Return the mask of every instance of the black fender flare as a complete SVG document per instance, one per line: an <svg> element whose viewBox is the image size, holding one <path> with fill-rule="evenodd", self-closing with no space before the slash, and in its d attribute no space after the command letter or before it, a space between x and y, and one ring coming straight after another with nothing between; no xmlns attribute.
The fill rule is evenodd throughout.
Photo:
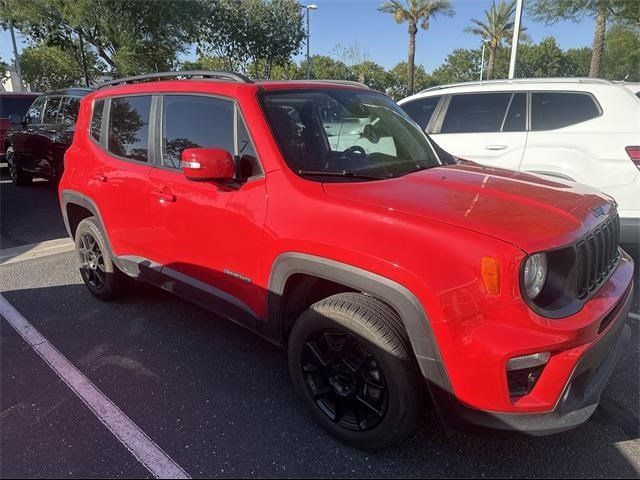
<svg viewBox="0 0 640 480"><path fill-rule="evenodd" d="M412 348L421 372L430 385L434 385L450 393L451 388L435 337L427 316L421 304L412 292L400 284L387 278L360 268L329 259L303 253L287 252L278 256L272 266L268 285L267 312L269 322L267 322L267 336L279 339L284 343L282 336L284 318L282 318L284 289L288 279L295 274L304 274L317 277L344 285L375 297L388 304L397 311L408 333Z"/></svg>

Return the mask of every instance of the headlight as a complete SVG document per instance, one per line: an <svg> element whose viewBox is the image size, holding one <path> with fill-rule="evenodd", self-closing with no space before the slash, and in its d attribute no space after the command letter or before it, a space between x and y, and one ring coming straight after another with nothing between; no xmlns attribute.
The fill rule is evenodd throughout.
<svg viewBox="0 0 640 480"><path fill-rule="evenodd" d="M547 257L546 253L538 253L528 257L525 264L524 271L524 284L526 293L529 299L535 299L540 293L544 285L547 275Z"/></svg>

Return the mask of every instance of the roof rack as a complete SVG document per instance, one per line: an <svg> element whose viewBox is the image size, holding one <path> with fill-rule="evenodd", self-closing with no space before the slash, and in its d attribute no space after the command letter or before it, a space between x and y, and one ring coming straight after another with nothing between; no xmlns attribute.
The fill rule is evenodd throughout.
<svg viewBox="0 0 640 480"><path fill-rule="evenodd" d="M370 87L363 83L357 81L345 80L321 79L303 79L301 80L286 80L287 82L306 83L329 83L341 85L345 85L356 86L365 88L369 89Z"/></svg>
<svg viewBox="0 0 640 480"><path fill-rule="evenodd" d="M129 77L121 78L99 84L96 89L122 84L144 82L144 81L183 77L188 78L199 77L211 79L227 80L244 83L253 83L253 81L244 75L237 73L222 71L205 71L195 70L193 71L187 71L165 72L153 73Z"/></svg>
<svg viewBox="0 0 640 480"><path fill-rule="evenodd" d="M430 87L419 92L418 93L433 91L463 86L482 85L509 84L540 83L570 83L593 84L611 84L609 80L594 78L570 77L551 77L547 78L529 78L507 79L497 79L465 82L455 83Z"/></svg>

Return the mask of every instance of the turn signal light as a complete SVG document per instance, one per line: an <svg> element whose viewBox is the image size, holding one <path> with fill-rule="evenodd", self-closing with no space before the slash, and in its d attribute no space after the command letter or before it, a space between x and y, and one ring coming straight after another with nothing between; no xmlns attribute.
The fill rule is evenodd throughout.
<svg viewBox="0 0 640 480"><path fill-rule="evenodd" d="M500 295L500 265L497 258L486 256L482 258L481 265L481 274L486 289L489 294L496 295Z"/></svg>

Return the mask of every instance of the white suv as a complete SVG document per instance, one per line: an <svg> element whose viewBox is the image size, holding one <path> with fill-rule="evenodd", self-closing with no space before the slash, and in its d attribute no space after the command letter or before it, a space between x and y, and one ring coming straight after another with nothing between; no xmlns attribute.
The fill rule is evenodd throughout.
<svg viewBox="0 0 640 480"><path fill-rule="evenodd" d="M400 105L433 139L442 149L454 156L490 166L548 175L593 186L612 196L619 205L622 242L640 244L640 100L629 89L606 80L564 78L560 79L532 79L500 80L448 85L428 89L400 101Z"/></svg>

